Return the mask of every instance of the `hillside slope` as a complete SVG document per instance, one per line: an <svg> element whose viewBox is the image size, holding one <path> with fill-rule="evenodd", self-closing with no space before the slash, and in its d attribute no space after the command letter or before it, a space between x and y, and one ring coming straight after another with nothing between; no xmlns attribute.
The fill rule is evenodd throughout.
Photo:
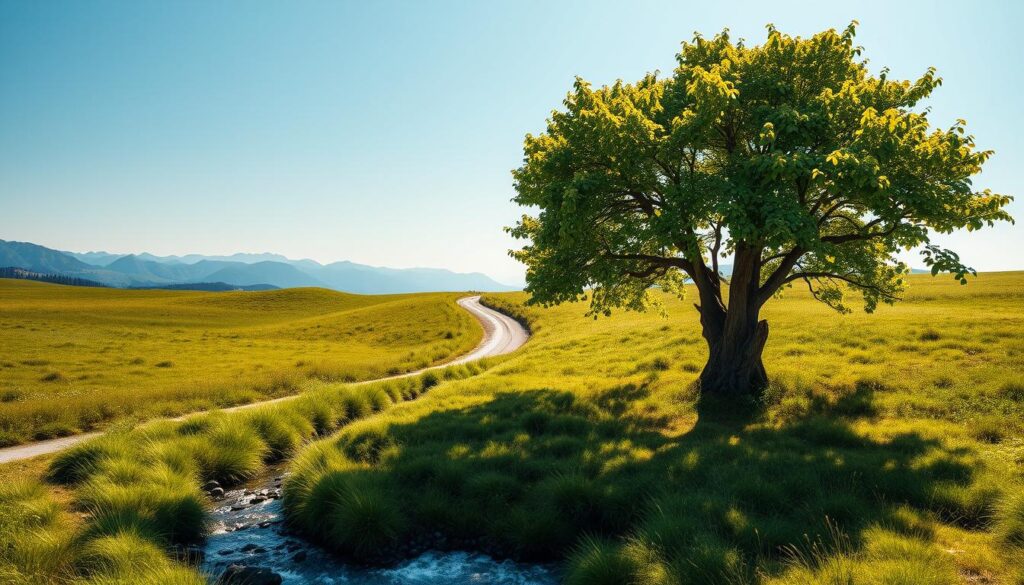
<svg viewBox="0 0 1024 585"><path fill-rule="evenodd" d="M0 357L0 446L92 429L128 417L147 417L236 404L294 393L305 379L358 380L420 368L475 347L482 333L478 322L453 304L458 295L441 294L361 296L310 287L260 292L203 292L160 290L127 290L60 286L29 281L0 279L0 335L5 349Z"/></svg>

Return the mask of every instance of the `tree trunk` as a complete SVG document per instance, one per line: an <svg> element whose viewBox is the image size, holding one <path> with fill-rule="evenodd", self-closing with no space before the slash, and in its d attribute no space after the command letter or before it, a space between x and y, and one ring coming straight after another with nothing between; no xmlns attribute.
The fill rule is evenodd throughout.
<svg viewBox="0 0 1024 585"><path fill-rule="evenodd" d="M709 359L700 377L701 393L726 397L737 397L757 395L767 386L767 376L762 360L762 352L768 336L768 321L758 320L760 305L758 298L760 282L761 250L755 247L737 246L732 278L730 283L727 309L720 301L716 304L707 302L702 294L701 319L703 333L709 348Z"/></svg>
<svg viewBox="0 0 1024 585"><path fill-rule="evenodd" d="M708 339L709 358L700 376L700 384L701 392L719 396L740 397L757 395L767 386L768 379L762 360L762 353L768 334L768 324L766 320L752 322L742 330L741 335L722 335L713 339Z"/></svg>

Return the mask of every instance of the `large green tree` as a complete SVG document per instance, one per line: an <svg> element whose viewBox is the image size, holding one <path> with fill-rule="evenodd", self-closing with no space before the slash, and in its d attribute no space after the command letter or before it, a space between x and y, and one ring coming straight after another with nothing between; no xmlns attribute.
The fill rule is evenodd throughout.
<svg viewBox="0 0 1024 585"><path fill-rule="evenodd" d="M667 79L651 73L633 84L620 82L598 88L578 78L561 111L553 111L544 134L526 136L524 165L514 172L517 203L539 208L537 216L526 216L508 231L530 242L511 254L527 265L527 287L534 303L547 304L590 298L593 315L619 307L642 310L652 305L652 286L681 293L687 280L694 284L709 357L700 378L702 392L736 396L759 391L768 382L761 355L768 336L768 322L759 319L760 308L788 285L806 284L815 298L841 312L849 311L843 296L851 290L861 294L867 311L899 298L908 268L894 257L901 249L921 248L934 273L950 272L963 283L969 270L955 253L930 243L931 234L978 228L1011 218L1004 208L1012 198L972 187L972 180L992 152L977 149L962 120L947 129L932 128L921 102L942 82L931 69L914 82L890 79L886 70L872 76L854 43L855 25L840 32L831 29L808 38L787 36L769 25L767 40L758 47L732 41L727 32L681 44L677 69ZM723 277L718 261L733 256L731 277Z"/></svg>

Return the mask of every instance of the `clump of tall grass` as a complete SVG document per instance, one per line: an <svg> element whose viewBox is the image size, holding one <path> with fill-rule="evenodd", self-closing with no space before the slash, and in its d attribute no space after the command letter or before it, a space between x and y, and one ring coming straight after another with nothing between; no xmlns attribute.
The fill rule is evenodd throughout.
<svg viewBox="0 0 1024 585"><path fill-rule="evenodd" d="M1018 547L1024 549L1024 486L1020 486L1015 490L1008 494L998 506L994 529L996 534L1003 544L1008 547Z"/></svg>
<svg viewBox="0 0 1024 585"><path fill-rule="evenodd" d="M240 416L235 418L226 417L210 430L208 434L196 436L182 446L191 450L197 462L202 477L207 480L214 480L226 485L236 484L256 476L262 468L270 450L255 430L245 424Z"/></svg>
<svg viewBox="0 0 1024 585"><path fill-rule="evenodd" d="M322 518L320 540L334 549L356 558L369 561L385 558L404 532L405 520L401 513L394 505L388 494L382 493L378 486L360 480L360 476L333 472L323 477L316 485L309 496L308 511Z"/></svg>
<svg viewBox="0 0 1024 585"><path fill-rule="evenodd" d="M868 529L861 538L864 542L860 548L854 546L850 538L834 526L827 537L817 540L805 540L804 544L787 547L787 570L777 577L764 579L768 585L794 585L806 583L848 583L852 584L901 583L920 585L953 585L959 582L952 558L935 544L889 531L877 526Z"/></svg>
<svg viewBox="0 0 1024 585"><path fill-rule="evenodd" d="M144 535L150 540L166 544L188 544L200 541L205 533L207 518L206 499L192 478L177 474L167 466L159 466L138 477L135 481L120 483L105 475L94 478L81 488L77 495L78 505L92 514L86 534L93 535L112 535L128 530Z"/></svg>
<svg viewBox="0 0 1024 585"><path fill-rule="evenodd" d="M73 563L75 540L70 520L60 505L51 495L42 484L34 481L16 480L0 482L0 581L14 585L32 585L55 582L57 578L68 573Z"/></svg>
<svg viewBox="0 0 1024 585"><path fill-rule="evenodd" d="M565 585L619 585L629 583L637 583L636 577L640 568L629 555L625 555L615 543L591 537L584 537L566 560L567 570L564 581ZM671 581L643 581L654 585L667 584Z"/></svg>
<svg viewBox="0 0 1024 585"><path fill-rule="evenodd" d="M277 409L263 408L258 411L245 417L245 424L253 430L267 446L266 453L264 457L267 462L274 462L279 461L291 455L300 445L304 441L311 437L315 431L314 423L304 417L302 412L293 408Z"/></svg>
<svg viewBox="0 0 1024 585"><path fill-rule="evenodd" d="M120 434L111 434L79 444L58 453L49 465L48 478L58 483L65 484L77 484L96 472L99 466L106 461L129 456L131 448Z"/></svg>

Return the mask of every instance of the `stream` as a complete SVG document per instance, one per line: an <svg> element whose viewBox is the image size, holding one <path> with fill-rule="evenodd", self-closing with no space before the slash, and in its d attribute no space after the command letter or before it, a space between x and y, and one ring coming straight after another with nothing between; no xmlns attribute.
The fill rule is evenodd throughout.
<svg viewBox="0 0 1024 585"><path fill-rule="evenodd" d="M291 585L471 585L553 585L558 582L556 572L549 566L518 563L508 560L497 560L486 555L467 551L428 551L391 567L373 568L350 565L340 561L321 548L285 531L280 496L281 476L262 486L228 491L217 502L217 507L212 511L213 527L203 549L203 559L200 568L214 580L232 565L265 568L280 576L283 583Z"/></svg>

